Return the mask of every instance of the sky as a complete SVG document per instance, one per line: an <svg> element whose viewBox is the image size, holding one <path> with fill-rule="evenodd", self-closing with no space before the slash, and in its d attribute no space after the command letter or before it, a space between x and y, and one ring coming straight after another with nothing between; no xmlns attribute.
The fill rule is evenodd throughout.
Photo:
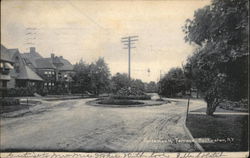
<svg viewBox="0 0 250 158"><path fill-rule="evenodd" d="M81 59L87 63L95 62L99 57L104 57L110 69L112 75L118 72L124 73L128 73L128 51L121 42L121 38L135 35L140 39L136 42L136 48L131 50L131 77L140 79L146 82L159 80L160 72L163 74L173 67L181 67L185 62L187 57L193 53L194 46L184 42L184 35L182 28L188 18L192 19L195 10L209 4L210 0L176 0L154 1L130 0L122 1L108 0L104 1L64 0L1 0L1 44L8 48L18 48L21 53L29 51L29 47L36 47L36 50L44 57L49 57L52 52L58 56L62 56L73 64L77 62Z"/></svg>

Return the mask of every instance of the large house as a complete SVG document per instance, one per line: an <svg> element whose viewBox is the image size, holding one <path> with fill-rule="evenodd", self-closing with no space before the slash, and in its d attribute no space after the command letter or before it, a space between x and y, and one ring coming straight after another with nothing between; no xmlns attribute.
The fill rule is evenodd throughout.
<svg viewBox="0 0 250 158"><path fill-rule="evenodd" d="M10 73L10 72L13 68L12 63L13 65L13 61L12 61L8 51L7 48L6 48L1 44L0 61L0 96L3 97L5 96L7 88L7 83L11 80Z"/></svg>
<svg viewBox="0 0 250 158"><path fill-rule="evenodd" d="M30 47L30 52L22 54L22 57L27 65L37 73L44 81L44 88L45 88L49 91L51 91L55 89L62 88L66 90L69 94L71 88L72 78L70 77L74 74L73 67L73 66L68 60L64 59L61 55L60 57L53 55L52 53L50 58L44 58L37 52L36 51L34 47Z"/></svg>
<svg viewBox="0 0 250 158"><path fill-rule="evenodd" d="M72 76L74 73L72 64L61 56L59 57L53 54L48 58L44 58L36 51L35 47L31 47L29 52L21 54L18 49L8 49L1 45L1 75L0 79L1 89L18 88L16 87L30 88L33 90L45 90L50 93L54 93L58 91L66 93L70 93L71 91Z"/></svg>
<svg viewBox="0 0 250 158"><path fill-rule="evenodd" d="M21 87L26 88L31 88L34 90L40 89L43 82L43 79L25 63L24 59L22 58L20 53L18 49L8 49L9 54L14 64L13 63L14 69L10 71L11 80L8 83L8 88Z"/></svg>

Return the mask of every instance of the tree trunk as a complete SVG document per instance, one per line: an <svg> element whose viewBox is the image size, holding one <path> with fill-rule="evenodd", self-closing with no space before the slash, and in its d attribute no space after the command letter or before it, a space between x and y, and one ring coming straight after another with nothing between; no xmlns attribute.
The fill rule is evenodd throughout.
<svg viewBox="0 0 250 158"><path fill-rule="evenodd" d="M210 103L208 101L207 106L206 114L210 116L213 116L214 111L215 113L216 108L218 105L219 104L218 99L214 99L214 101Z"/></svg>

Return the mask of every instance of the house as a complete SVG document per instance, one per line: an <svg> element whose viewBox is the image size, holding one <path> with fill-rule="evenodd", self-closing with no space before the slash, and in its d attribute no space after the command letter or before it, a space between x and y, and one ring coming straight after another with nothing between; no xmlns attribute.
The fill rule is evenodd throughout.
<svg viewBox="0 0 250 158"><path fill-rule="evenodd" d="M12 63L13 65L13 61L12 61L9 53L6 47L5 47L1 44L0 61L0 96L3 97L5 96L7 89L7 84L11 79L10 72L13 68Z"/></svg>
<svg viewBox="0 0 250 158"><path fill-rule="evenodd" d="M73 66L68 60L64 59L61 55L60 57L56 56L53 54L51 54L51 58L47 58L47 60L48 60L56 67L57 71L57 84L61 86L66 89L69 93L71 88L71 83L73 82L72 75L74 74L73 67Z"/></svg>
<svg viewBox="0 0 250 158"><path fill-rule="evenodd" d="M41 59L36 59L36 64L35 69L36 67L36 71L44 80L44 88L46 88L50 91L52 89L56 86L57 76L57 71L55 66L48 60L44 58L39 58Z"/></svg>
<svg viewBox="0 0 250 158"><path fill-rule="evenodd" d="M43 82L43 79L34 71L29 67L27 66L18 49L8 49L8 50L10 57L14 64L13 63L14 68L10 72L11 79L7 86L9 88L21 87L26 88L32 88L34 91L40 88Z"/></svg>
<svg viewBox="0 0 250 158"><path fill-rule="evenodd" d="M71 86L72 80L71 76L72 76L73 73L74 75L73 66L69 61L65 59L61 56L59 57L52 54L51 53L51 57L47 58L43 58L39 53L37 53L34 47L30 47L30 52L22 54L22 57L27 65L33 70L44 80L44 85L42 86L50 91L54 89L58 89L58 87L65 89L70 93Z"/></svg>

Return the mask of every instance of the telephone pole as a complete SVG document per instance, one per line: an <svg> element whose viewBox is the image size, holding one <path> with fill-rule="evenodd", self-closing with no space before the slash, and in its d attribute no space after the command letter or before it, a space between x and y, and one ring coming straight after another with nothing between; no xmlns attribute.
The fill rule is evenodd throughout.
<svg viewBox="0 0 250 158"><path fill-rule="evenodd" d="M130 52L131 54L131 50L132 48L136 48L135 45L135 41L138 41L138 36L127 36L129 37L125 37L121 38L121 42L126 46L122 49L128 49L128 75L130 81L131 78L131 56Z"/></svg>

